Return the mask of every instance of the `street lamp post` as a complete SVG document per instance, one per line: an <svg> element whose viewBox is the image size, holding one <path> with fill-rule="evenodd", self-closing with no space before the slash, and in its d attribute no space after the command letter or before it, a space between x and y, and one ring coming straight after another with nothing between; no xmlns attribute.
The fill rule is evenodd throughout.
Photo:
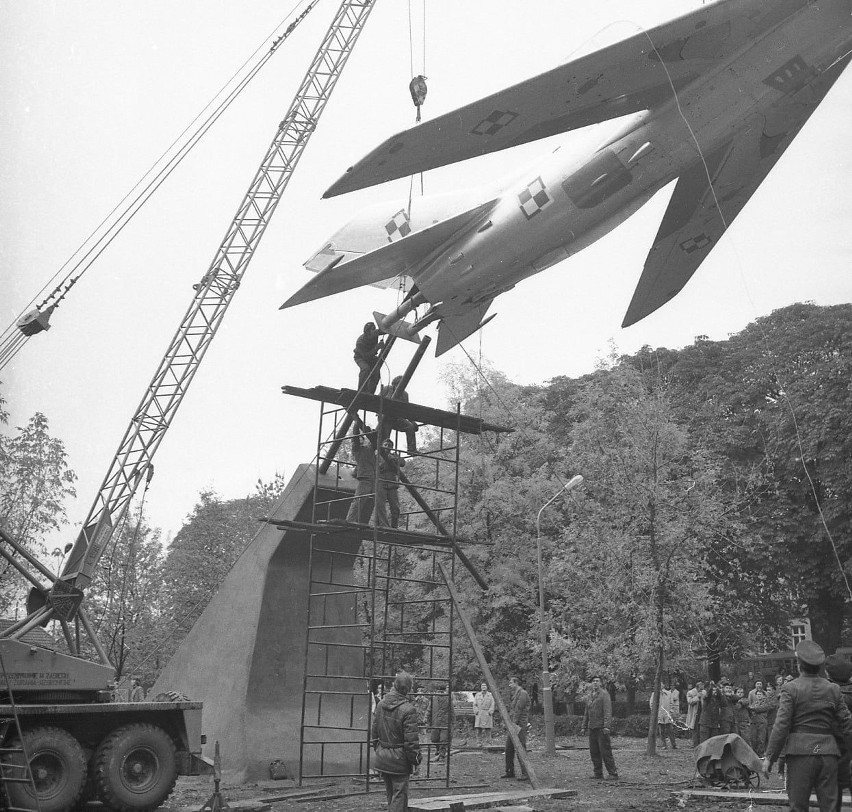
<svg viewBox="0 0 852 812"><path fill-rule="evenodd" d="M538 575L540 614L540 627L542 658L542 698L544 714L545 732L545 755L555 755L555 734L553 702L547 651L548 639L544 592L544 576L540 537L540 521L542 512L563 493L573 489L582 484L584 478L580 475L575 475L539 510L536 521L536 540Z"/></svg>

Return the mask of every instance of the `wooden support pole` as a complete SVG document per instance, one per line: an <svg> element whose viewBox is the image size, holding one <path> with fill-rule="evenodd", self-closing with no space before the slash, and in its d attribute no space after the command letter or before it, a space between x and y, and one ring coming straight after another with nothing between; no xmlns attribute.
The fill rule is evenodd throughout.
<svg viewBox="0 0 852 812"><path fill-rule="evenodd" d="M417 489L400 470L399 475L399 480L406 488L442 536L450 542L455 553L483 591L488 591L488 586L484 578L480 575L471 561L458 546L452 536L437 516L423 498ZM363 433L368 434L366 426L357 414L352 413L352 418L359 430ZM382 456L386 456L386 450L380 449Z"/></svg>
<svg viewBox="0 0 852 812"><path fill-rule="evenodd" d="M519 760L530 779L531 786L535 789L541 788L535 772L530 762L526 751L518 737L519 728L511 722L509 713L474 631L473 627L461 604L459 595L450 575L443 563L439 561L438 566L451 597L454 607L458 614L492 695L506 726L508 734L514 745Z"/></svg>
<svg viewBox="0 0 852 812"><path fill-rule="evenodd" d="M320 463L319 471L322 475L327 473L336 455L339 448L347 434L352 424L354 414L350 411L347 417L344 419L336 433L334 442L329 447ZM388 336L388 338L382 350L379 355L376 363L371 372L371 375L382 366L396 340L396 336ZM371 391L367 394L374 394Z"/></svg>

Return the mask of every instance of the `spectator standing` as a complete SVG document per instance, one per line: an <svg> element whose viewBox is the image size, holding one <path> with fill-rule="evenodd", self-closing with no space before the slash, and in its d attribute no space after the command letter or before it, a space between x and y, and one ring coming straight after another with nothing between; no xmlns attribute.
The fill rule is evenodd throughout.
<svg viewBox="0 0 852 812"><path fill-rule="evenodd" d="M762 679L757 678L754 683L754 688L749 692L748 699L751 718L751 746L757 755L762 757L765 751L767 736L767 716L769 709Z"/></svg>
<svg viewBox="0 0 852 812"><path fill-rule="evenodd" d="M602 689L601 678L596 676L591 680L591 692L586 701L586 708L584 714L581 733L588 731L590 756L593 764L593 779L603 779L603 768L605 765L610 779L618 779L618 774L611 748L610 730L612 715L612 704L608 693Z"/></svg>
<svg viewBox="0 0 852 812"><path fill-rule="evenodd" d="M659 735L663 749L667 749L666 739L670 740L672 749L676 749L675 732L675 719L679 709L678 691L670 689L669 681L665 680L662 684L657 718ZM652 709L655 699L655 693L652 693L649 704Z"/></svg>
<svg viewBox="0 0 852 812"><path fill-rule="evenodd" d="M689 684L686 696L687 708L686 725L690 733L691 742L693 746L698 746L700 735L699 725L701 705L701 694L704 688L704 681L696 681L695 686Z"/></svg>
<svg viewBox="0 0 852 812"><path fill-rule="evenodd" d="M714 736L719 735L720 728L721 688L711 681L708 688L704 693L701 706L700 733L700 743Z"/></svg>
<svg viewBox="0 0 852 812"><path fill-rule="evenodd" d="M373 766L382 776L386 788L388 812L407 812L409 777L421 760L417 712L415 707L408 698L413 682L411 675L400 671L395 677L392 689L379 702L372 717L371 739L374 750Z"/></svg>
<svg viewBox="0 0 852 812"><path fill-rule="evenodd" d="M735 709L736 702L733 687L728 683L722 686L722 695L720 703L720 712L719 716L720 726L719 735L725 735L736 732Z"/></svg>
<svg viewBox="0 0 852 812"><path fill-rule="evenodd" d="M526 748L529 721L530 699L528 693L522 686L518 677L512 676L509 681L510 695L509 718L507 725L512 723L518 727L517 736L522 746ZM516 751L511 737L507 734L505 746L505 772L502 778L511 778L515 777L514 763ZM517 779L524 782L529 779L523 764L519 760L522 774Z"/></svg>
<svg viewBox="0 0 852 812"><path fill-rule="evenodd" d="M835 737L835 732L844 739L847 750L852 750L852 717L838 686L819 676L819 671L826 658L822 648L811 640L800 641L796 648L799 677L783 687L780 697L776 722L771 733L763 764L763 772L766 777L783 749L785 753L788 798L791 812L808 812L810 793L815 790L821 812L835 812L838 800L837 771L840 752Z"/></svg>
<svg viewBox="0 0 852 812"><path fill-rule="evenodd" d="M483 740L487 738L487 742L490 743L493 726L493 715L495 707L495 701L493 696L488 689L487 684L483 682L480 687L480 691L475 694L474 701L475 716L474 725L476 733L477 745L481 747L483 744Z"/></svg>
<svg viewBox="0 0 852 812"><path fill-rule="evenodd" d="M418 730L421 742L425 742L429 715L429 708L430 704L429 699L426 695L423 687L419 687L413 701L418 715Z"/></svg>
<svg viewBox="0 0 852 812"><path fill-rule="evenodd" d="M767 705L766 723L767 731L767 740L776 719L779 703L779 695L776 691L774 684L767 683L765 690L766 696L765 700Z"/></svg>
<svg viewBox="0 0 852 812"><path fill-rule="evenodd" d="M750 724L750 715L748 707L748 698L746 697L744 688L738 686L735 690L734 703L735 732L744 739L747 743L751 741Z"/></svg>
<svg viewBox="0 0 852 812"><path fill-rule="evenodd" d="M449 683L447 683L444 694L434 697L432 702L431 723L431 742L436 745L436 760L441 761L446 758L451 740L451 733L454 715Z"/></svg>
<svg viewBox="0 0 852 812"><path fill-rule="evenodd" d="M145 699L145 689L141 686L139 677L131 677L131 688L129 696L129 702L143 702Z"/></svg>
<svg viewBox="0 0 852 812"><path fill-rule="evenodd" d="M852 664L841 655L835 654L825 659L825 670L829 680L838 685L843 700L852 713ZM850 751L842 737L837 742L841 752L838 762L838 794L835 812L840 812L842 800L843 788L848 789L852 795L852 777L850 767Z"/></svg>

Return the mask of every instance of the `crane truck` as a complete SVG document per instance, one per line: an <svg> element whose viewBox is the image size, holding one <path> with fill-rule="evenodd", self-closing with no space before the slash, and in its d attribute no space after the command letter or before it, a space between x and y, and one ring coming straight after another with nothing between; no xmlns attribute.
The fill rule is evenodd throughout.
<svg viewBox="0 0 852 812"><path fill-rule="evenodd" d="M55 575L13 537L0 527L0 555L31 584L26 616L0 631L0 777L8 809L65 812L89 800L99 800L109 809L127 812L155 809L173 790L177 776L205 771L210 762L202 757L202 704L175 697L163 702L115 702L111 691L116 673L84 607L85 592L101 557L140 484L151 475L153 457L214 336L373 7L375 0L343 0L211 264L194 289L193 299L129 425L91 509L59 575ZM52 620L59 624L66 651L33 641L33 634ZM85 637L97 655L97 663L83 656ZM293 23L269 50L276 49L295 27ZM318 0L313 0L302 13L300 20Z"/></svg>

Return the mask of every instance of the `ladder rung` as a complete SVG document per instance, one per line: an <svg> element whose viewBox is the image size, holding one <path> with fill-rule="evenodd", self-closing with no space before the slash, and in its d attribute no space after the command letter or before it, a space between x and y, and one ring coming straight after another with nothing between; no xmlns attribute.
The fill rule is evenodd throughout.
<svg viewBox="0 0 852 812"><path fill-rule="evenodd" d="M32 782L30 778L21 778L3 777L0 782L15 783L22 783L31 784Z"/></svg>
<svg viewBox="0 0 852 812"><path fill-rule="evenodd" d="M5 806L4 809L8 812L37 812L33 808L27 807Z"/></svg>
<svg viewBox="0 0 852 812"><path fill-rule="evenodd" d="M0 753L22 753L24 752L22 748L18 748L0 747Z"/></svg>

